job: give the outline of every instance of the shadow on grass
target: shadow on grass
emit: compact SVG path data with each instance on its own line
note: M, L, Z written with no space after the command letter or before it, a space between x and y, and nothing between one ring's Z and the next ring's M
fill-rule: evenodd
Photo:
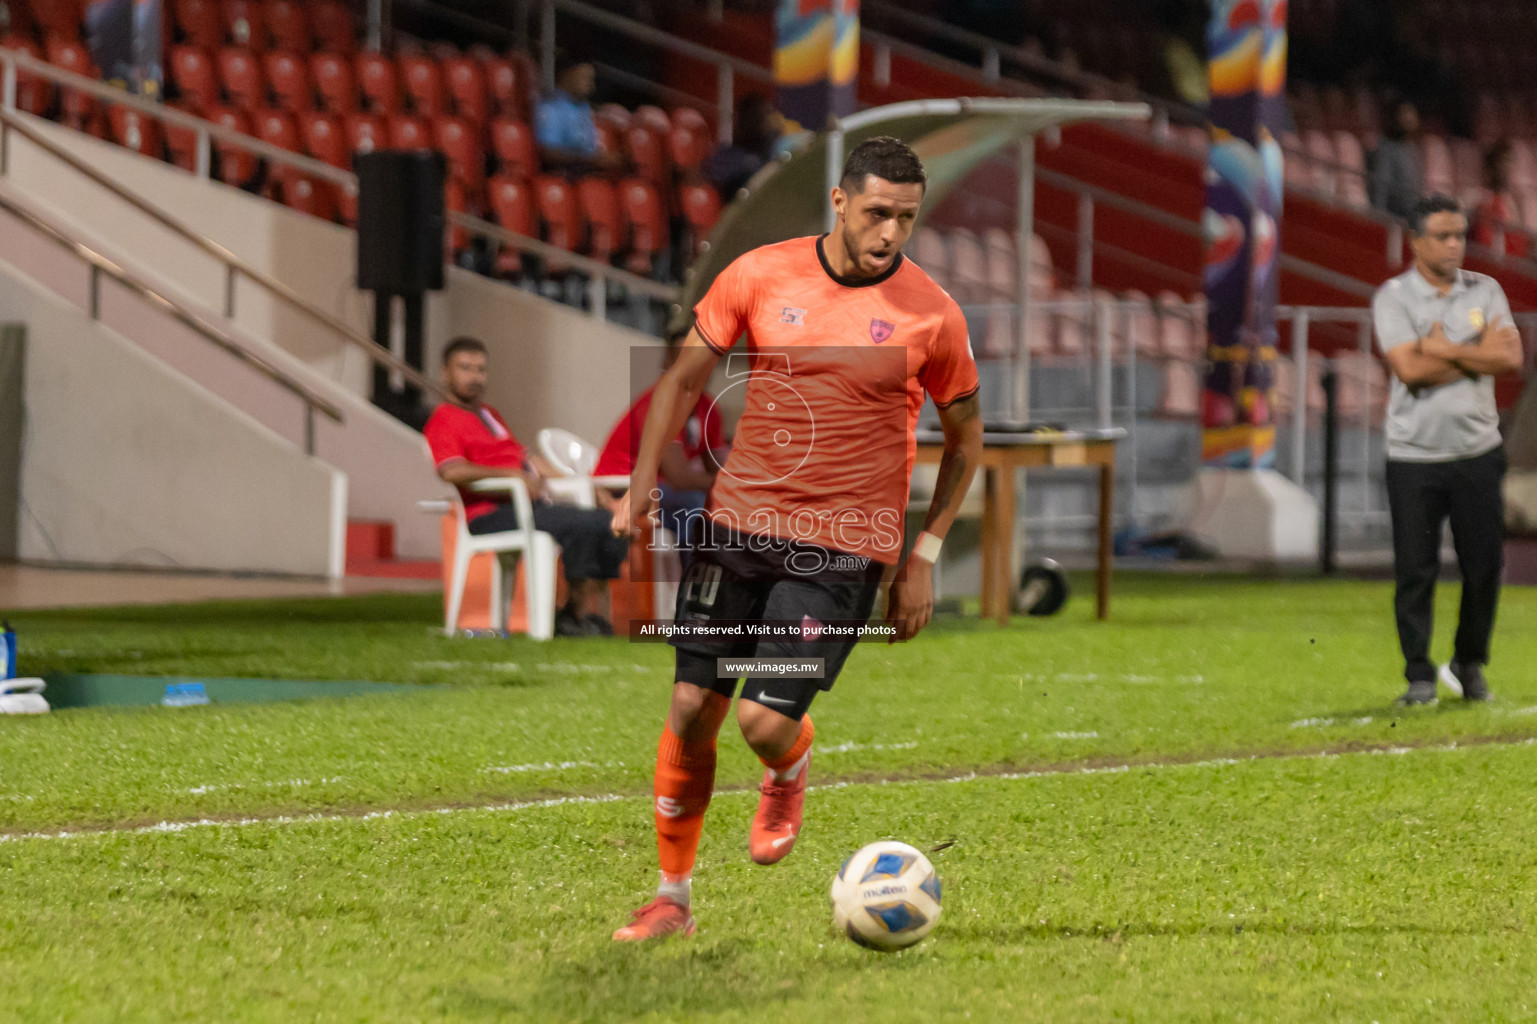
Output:
M521 1009L540 1019L597 1021L630 1020L642 1014L665 1020L739 1014L774 1020L784 1016L786 1005L812 993L837 989L845 975L850 977L868 970L870 953L851 959L837 954L844 952L839 940L829 933L829 951L793 960L776 956L763 942L738 938L675 940L659 945L612 944L585 960L571 960L554 965L543 974L536 994L523 1005L488 1006L484 997L475 996L465 1009ZM879 963L886 971L918 968L922 961L911 957L879 956Z

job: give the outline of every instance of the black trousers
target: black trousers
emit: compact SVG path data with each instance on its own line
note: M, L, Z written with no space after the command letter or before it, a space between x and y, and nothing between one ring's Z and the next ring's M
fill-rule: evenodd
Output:
M602 509L586 509L543 502L533 502L533 516L535 529L551 534L560 547L564 573L568 582L586 579L616 579L629 550L629 540L614 537L611 528L612 513ZM467 528L471 534L480 535L516 529L518 525L516 510L510 502L468 521Z
M1503 516L1502 483L1507 463L1503 447L1473 458L1433 463L1388 460L1386 479L1392 522L1395 563L1395 612L1406 677L1410 681L1434 680L1436 668L1428 656L1433 620L1433 595L1438 574L1442 524L1449 519L1463 584L1454 652L1455 662L1487 664L1503 565Z

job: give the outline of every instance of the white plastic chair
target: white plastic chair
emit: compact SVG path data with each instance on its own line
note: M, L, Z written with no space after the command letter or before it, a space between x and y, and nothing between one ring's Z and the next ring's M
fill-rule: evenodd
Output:
M600 454L596 446L571 432L558 428L544 428L537 433L537 442L543 457L567 476L547 478L544 483L552 498L564 500L583 508L596 508L596 488L626 490L629 485L629 475L592 476Z
M478 535L469 532L462 502L456 494L453 501L457 528L453 566L445 624L445 635L455 635L471 560L477 553L490 552L497 555L491 583L491 627L499 631L506 629L511 592L504 579L520 556L524 562L528 619L527 635L532 639L549 640L554 634L558 546L551 535L535 529L531 502L524 482L518 477L480 479L469 486L476 492L506 492L516 511L519 525L516 529Z

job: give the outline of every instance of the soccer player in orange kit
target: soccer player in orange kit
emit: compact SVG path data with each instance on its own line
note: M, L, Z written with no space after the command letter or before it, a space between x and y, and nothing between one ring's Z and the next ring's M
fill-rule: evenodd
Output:
M624 942L694 932L690 877L714 780L717 738L738 683L737 672L717 673L717 657L820 660L820 675L748 674L736 711L740 729L766 769L748 846L754 862L772 865L790 852L799 833L814 729L806 710L818 692L830 688L855 642L828 626L868 620L885 570L899 562L918 417L926 394L939 409L946 444L925 526L890 586L886 619L903 639L917 634L932 613L932 565L983 454L977 373L963 313L951 297L902 254L923 198L927 180L917 155L897 139L877 136L852 149L831 200L838 219L831 233L759 247L727 266L695 309L696 321L675 363L655 387L628 493L615 505L614 532L632 535L654 510L660 453L692 412L719 360L745 333L750 367L736 441L711 493L702 537L679 592L675 622L686 625L798 622L797 638L782 640L672 638L677 660L670 707L660 742L654 784L661 878L657 896L613 935Z

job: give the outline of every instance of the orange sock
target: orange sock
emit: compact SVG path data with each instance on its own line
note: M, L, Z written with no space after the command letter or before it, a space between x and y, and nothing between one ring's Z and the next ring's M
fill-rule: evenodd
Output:
M788 751L774 760L760 759L774 774L777 781L783 782L794 778L799 771L799 763L809 750L814 740L815 731L810 715L805 715L801 721L801 729L797 738Z
M660 865L664 878L682 879L691 873L695 860L705 811L712 795L716 763L716 741L713 731L708 741L685 743L669 727L664 727L659 746L654 783L656 824ZM729 706L729 699L712 693L706 713L716 720L717 729Z

